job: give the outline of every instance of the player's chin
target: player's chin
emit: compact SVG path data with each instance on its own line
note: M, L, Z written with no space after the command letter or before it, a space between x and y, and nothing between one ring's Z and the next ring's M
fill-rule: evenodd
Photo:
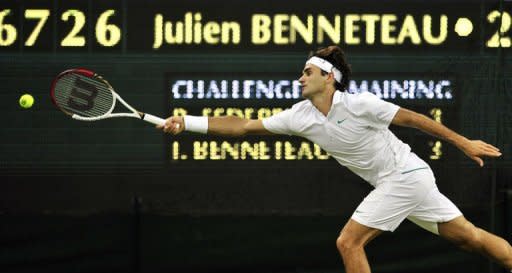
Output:
M310 95L306 89L302 89L301 96L306 99L307 99L311 96Z

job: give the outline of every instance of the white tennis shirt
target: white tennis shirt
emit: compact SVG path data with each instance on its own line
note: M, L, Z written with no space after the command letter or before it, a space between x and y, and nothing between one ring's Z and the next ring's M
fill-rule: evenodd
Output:
M404 165L411 150L409 146L397 138L388 128L400 106L387 102L368 92L353 94L345 92L335 91L331 108L326 117L308 100L301 101L295 104L290 108L263 120L263 126L269 131L276 134L283 134L301 136L317 144L339 162L374 186L378 184L379 178L386 176L394 170Z

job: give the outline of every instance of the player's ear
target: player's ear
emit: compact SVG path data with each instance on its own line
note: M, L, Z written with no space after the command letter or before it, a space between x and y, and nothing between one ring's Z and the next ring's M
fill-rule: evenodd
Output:
M334 73L333 72L329 72L328 74L327 72L327 77L328 75L327 80L330 81L335 81L334 77Z

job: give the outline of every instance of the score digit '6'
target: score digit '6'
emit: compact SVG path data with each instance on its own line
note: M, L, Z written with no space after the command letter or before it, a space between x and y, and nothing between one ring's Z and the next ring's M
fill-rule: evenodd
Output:
M115 15L115 10L107 10L100 15L97 21L95 29L95 35L98 42L100 44L103 46L110 47L116 45L120 41L121 37L121 31L119 27L113 24L108 24L107 21L109 17Z
M8 46L12 45L15 41L17 37L17 31L15 27L13 25L9 24L4 24L3 21L5 17L5 16L9 15L10 11L10 10L7 9L0 12L0 46Z

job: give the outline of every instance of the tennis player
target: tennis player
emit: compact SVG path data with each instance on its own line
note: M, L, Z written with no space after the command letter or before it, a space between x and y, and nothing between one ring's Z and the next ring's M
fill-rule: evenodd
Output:
M506 240L474 226L449 199L438 190L433 172L428 164L411 151L410 147L395 136L388 128L390 124L415 128L451 143L480 165L484 166L483 157L499 157L501 153L498 148L479 140L470 140L425 116L382 100L370 92L351 94L345 91L348 86L351 70L345 59L344 52L337 46L330 46L313 52L306 62L300 78L304 100L277 114L262 120L253 120L230 116L220 117L174 116L167 119L165 125L157 127L168 133L178 134L185 130L198 133L231 136L282 134L301 136L317 144L340 163L371 184L374 188L357 208L342 230L335 243L342 257L347 273L367 273L371 271L363 247L384 231L394 231L404 219L408 219L425 229L446 239L466 250L480 253L490 258L508 270L512 269L512 247Z

